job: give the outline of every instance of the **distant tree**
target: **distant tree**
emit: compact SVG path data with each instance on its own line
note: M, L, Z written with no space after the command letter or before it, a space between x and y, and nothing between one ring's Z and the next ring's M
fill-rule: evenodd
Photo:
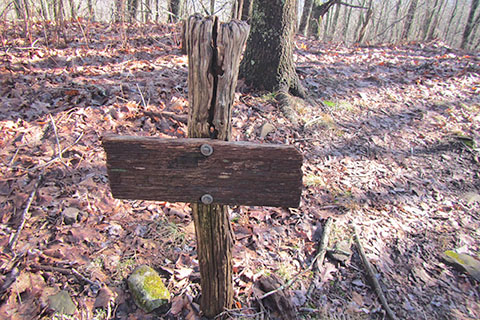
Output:
M249 19L251 12L253 1L251 0L234 0L234 2L232 8L232 19L244 20L244 21Z
M418 0L411 0L408 10L405 24L401 35L401 39L406 40L408 40L408 37L410 33L413 22L413 19L417 8Z
M128 0L127 4L127 8L129 16L129 21L132 22L136 19L138 7L138 0Z
M312 9L309 14L309 10L305 11L304 9L302 16L302 20L307 19L307 17L303 17L303 15L309 16L308 22L309 23L305 22L305 31L301 32L305 35L314 35L318 37L319 33L320 21L329 11L334 5L341 5L353 8L368 9L362 5L355 5L344 2L341 0L329 0L323 3L319 4L319 0L313 0L312 5ZM332 24L336 24L336 19L334 15ZM329 24L327 23L325 26L327 32Z
M182 2L181 0L169 0L168 3L169 19L167 19L171 22L175 22L178 21L180 14L180 10Z
M373 0L370 0L368 9L366 15L365 19L364 19L362 24L359 30L358 36L356 40L356 43L362 43L364 39L366 32L367 27L373 15L372 4Z
M89 15L89 19L93 21L95 20L95 15L94 8L92 2L92 0L87 0L87 7Z
M466 26L465 27L462 38L461 44L461 48L465 49L469 43L470 37L475 26L474 23L475 14L479 4L479 0L472 0Z
M303 10L299 27L298 32L303 35L306 36L307 34L309 22L311 15L314 3L314 0L305 0Z

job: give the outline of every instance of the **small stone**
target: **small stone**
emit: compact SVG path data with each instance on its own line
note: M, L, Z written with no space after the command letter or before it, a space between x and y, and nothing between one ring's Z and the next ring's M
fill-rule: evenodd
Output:
M161 278L155 270L145 264L136 268L127 280L128 286L136 305L143 310L148 313L168 303L170 295Z
M350 259L350 258L352 254L351 245L350 241L346 240L342 240L344 241L340 241L336 242L333 249L329 251L330 256L334 258L336 260L343 263Z
M454 251L449 250L445 251L443 256L444 260L451 264L464 270L471 276L476 280L480 282L480 260L478 260L472 256L464 253L458 253Z
M74 207L68 207L64 209L62 213L64 223L68 225L70 225L76 223L78 220L80 210Z
M71 315L75 314L76 310L76 307L67 291L62 290L56 294L48 297L49 303L49 307L55 311L61 314Z
M265 139L265 138L268 134L273 132L275 131L275 127L269 123L267 122L263 124L260 130L260 137L261 139Z

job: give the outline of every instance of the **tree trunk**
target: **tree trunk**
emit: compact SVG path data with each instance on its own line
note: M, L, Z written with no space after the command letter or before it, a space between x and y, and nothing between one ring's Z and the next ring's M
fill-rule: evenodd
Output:
M210 3L210 14L213 15L215 14L215 0L211 0Z
M443 14L443 12L445 8L446 1L442 0L439 1L441 1L437 9L437 11L434 15L433 20L430 25L426 40L426 41L430 41L434 39L436 29L437 29L439 19Z
M253 14L251 23L252 31L247 42L247 47L240 68L240 73L245 79L247 84L251 85L259 89L264 89L269 91L282 90L289 91L295 95L305 96L305 92L300 82L296 72L293 57L293 39L295 27L295 21L296 11L295 0L268 0L261 3L254 1Z
M302 14L299 28L298 32L303 35L306 36L307 34L309 22L311 15L314 3L314 0L305 0Z
M93 8L92 0L87 0L87 6L89 15L89 19L92 21L96 20L95 19L94 6Z
M179 18L180 9L181 5L181 1L179 0L169 0L168 5L168 11L172 14L169 14L169 18L168 20L173 23L177 22Z
M77 15L76 12L76 10L74 0L69 0L70 11L71 15L71 19L75 20Z
M138 0L128 0L128 4L127 2L128 7L127 7L129 15L129 22L134 22L136 18L137 14L138 6Z
M470 36L474 27L474 23L473 23L476 11L479 4L479 0L472 0L470 10L468 17L466 26L465 27L462 38L461 47L462 49L466 49L467 46L470 39Z
M369 7L369 8L367 11L365 20L363 24L360 29L358 37L356 42L361 44L364 39L366 32L367 27L370 21L373 14L373 10L371 9L372 1L373 0L370 0Z
M450 17L449 21L445 30L444 37L444 39L448 40L448 36L449 32L451 29L452 23L457 13L458 6L459 0L456 0L455 3L454 7L450 16Z
M409 33L410 33L413 22L413 20L417 6L418 0L411 0L407 15L406 21L402 32L401 39L404 40L408 40Z
M23 0L15 0L13 1L16 14L17 18L20 20L21 18L22 20L24 15L23 8Z
M229 141L231 132L231 115L241 53L248 35L249 27L245 22L233 21L228 24L220 24L216 17L201 18L200 16L193 16L188 19L186 27L186 40L189 64L188 69L189 102L190 108L188 126L188 138L214 138ZM233 238L227 206L212 204L197 204L192 204L192 213L194 221L201 278L201 308L205 316L211 318L223 312L225 308L230 308L233 302L232 267L231 255Z

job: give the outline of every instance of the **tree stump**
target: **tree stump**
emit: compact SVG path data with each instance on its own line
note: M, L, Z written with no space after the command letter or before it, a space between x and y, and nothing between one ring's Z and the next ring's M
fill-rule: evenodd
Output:
M188 138L211 138L229 141L231 133L231 111L234 100L234 93L236 86L241 53L248 35L249 27L245 22L235 21L228 23L219 23L217 16L204 18L198 15L193 15L186 21L186 45L189 64L188 82L190 111L189 109ZM206 317L213 317L223 312L225 308L230 308L233 302L232 265L232 246L233 236L228 214L228 207L223 205L192 203L192 211L195 227L197 247L201 278L201 310Z

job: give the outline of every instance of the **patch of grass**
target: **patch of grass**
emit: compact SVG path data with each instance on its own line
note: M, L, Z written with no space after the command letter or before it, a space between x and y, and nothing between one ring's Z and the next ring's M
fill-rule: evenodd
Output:
M260 98L266 102L275 102L276 100L276 92L268 92L270 93L263 94Z
M131 258L130 258L120 262L117 266L117 275L121 277L122 279L126 277L132 270L132 269L136 264L135 260Z
M275 272L276 274L286 282L287 282L290 280L291 280L293 274L291 269L284 263L282 263Z
M309 187L314 186L312 187L326 186L326 182L324 181L323 177L316 175L312 174L308 174L303 177L303 182L305 186Z
M155 229L156 233L155 236L162 239L166 243L168 243L177 248L183 246L186 242L186 234L180 226L174 222L168 220L165 218L157 221Z
M305 122L305 128L313 126L321 127L329 129L336 129L336 124L334 120L331 115L326 113L322 113L321 115Z
M97 309L96 308L93 318L93 320L104 320L108 318L108 313L105 309L101 308Z

